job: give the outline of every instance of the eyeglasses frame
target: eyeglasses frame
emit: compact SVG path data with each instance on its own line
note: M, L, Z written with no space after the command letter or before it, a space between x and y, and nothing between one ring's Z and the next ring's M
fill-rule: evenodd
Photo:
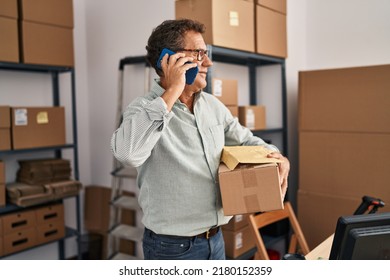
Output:
M194 52L192 53L196 52L197 54L196 60L197 59L199 61L203 61L204 57L209 54L207 49L179 49L176 51L179 51ZM201 52L203 52L203 55L201 55Z

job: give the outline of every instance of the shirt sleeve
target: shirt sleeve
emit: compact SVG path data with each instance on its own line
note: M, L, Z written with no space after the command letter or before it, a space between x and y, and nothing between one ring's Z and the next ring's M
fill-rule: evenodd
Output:
M141 165L150 155L153 148L161 136L163 131L168 124L174 113L168 111L165 103L161 97L151 100L149 100L141 96L128 106L123 114L123 119L121 124L117 130L113 133L111 140L111 150L116 159L125 164L136 167Z

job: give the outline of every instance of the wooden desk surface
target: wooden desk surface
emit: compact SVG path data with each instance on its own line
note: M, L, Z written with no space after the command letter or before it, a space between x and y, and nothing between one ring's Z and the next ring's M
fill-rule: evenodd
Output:
M308 260L322 260L320 259L328 260L329 258L330 253L333 240L334 236L334 234L333 234L330 236L324 241L306 255L305 258Z

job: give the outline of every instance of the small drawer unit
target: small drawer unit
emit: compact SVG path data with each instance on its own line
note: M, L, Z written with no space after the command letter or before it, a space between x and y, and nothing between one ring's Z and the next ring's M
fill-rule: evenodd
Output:
M2 221L3 235L6 236L6 235L21 231L32 227L35 227L36 223L35 211L33 210L30 210L26 211L22 211L2 216Z
M43 244L63 238L65 235L65 228L64 223L60 221L57 221L52 223L48 223L37 226L37 245Z
M6 255L21 251L32 247L36 245L36 239L37 235L36 228L34 227L30 227L30 228L18 231L15 231L7 235L4 235L3 240L3 249L4 255Z
M60 204L49 205L49 206L36 209L35 214L36 212L36 222L37 226L44 224L58 222L62 222L64 225L64 206L61 202Z

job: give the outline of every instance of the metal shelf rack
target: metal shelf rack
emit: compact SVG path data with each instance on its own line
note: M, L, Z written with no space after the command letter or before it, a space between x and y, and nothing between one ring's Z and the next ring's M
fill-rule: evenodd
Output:
M56 158L62 158L62 149L73 149L73 175L75 180L79 180L78 144L77 125L76 95L75 78L75 69L72 67L54 66L48 65L28 64L7 62L0 62L0 71L14 71L34 73L46 73L51 75L52 89L52 94L53 106L60 106L60 88L59 75L65 73L69 73L71 85L70 89L71 93L70 99L71 99L73 143L60 146L42 147L31 149L10 150L6 151L0 151L0 159L7 157L9 155L24 153L35 153L43 151L53 151ZM65 249L64 243L65 239L76 236L77 238L77 257L81 260L80 243L79 239L81 231L80 204L80 197L78 195L73 197L76 201L76 229L66 227L66 231L65 238L58 240L59 248L59 259L65 259ZM25 209L11 204L7 204L6 206L0 209L0 214L8 213L20 210Z

